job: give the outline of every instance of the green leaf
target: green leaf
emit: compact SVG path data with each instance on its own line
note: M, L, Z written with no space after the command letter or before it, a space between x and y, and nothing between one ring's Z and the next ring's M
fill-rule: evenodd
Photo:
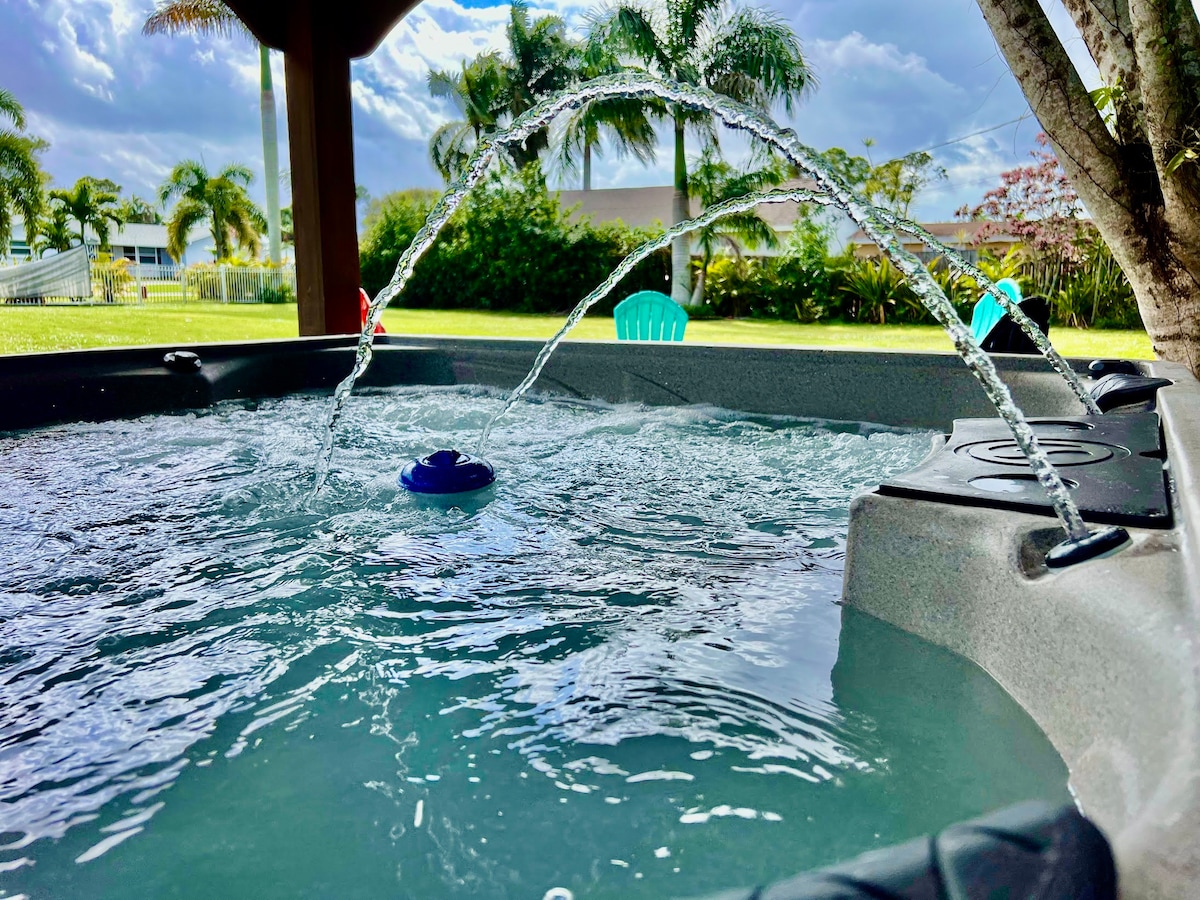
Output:
M1168 176L1172 174L1185 162L1191 162L1196 160L1200 155L1195 148L1185 147L1175 154L1166 167L1165 172Z

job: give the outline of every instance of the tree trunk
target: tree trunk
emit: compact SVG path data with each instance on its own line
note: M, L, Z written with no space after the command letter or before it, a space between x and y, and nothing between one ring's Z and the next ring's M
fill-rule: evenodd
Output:
M707 253L703 258L697 273L696 282L690 298L690 305L694 307L698 307L702 305L704 301L704 292L707 272L711 259Z
M583 149L582 174L582 189L585 191L590 191L592 187L592 161L591 144L585 142Z
M261 93L260 97L266 203L266 213L268 232L268 257L273 264L281 261L281 220L279 186L278 136L275 102L268 47L259 44Z
M1190 3L1182 0L1064 0L1102 74L1125 91L1117 104L1116 136L1110 133L1037 0L977 0L1002 52L1071 181L1134 290L1144 324L1160 357L1185 364L1200 377L1200 216L1200 166L1188 163L1167 175L1166 166L1180 149L1195 143L1196 136L1187 129L1200 100L1200 24Z
M674 190L672 202L672 225L677 224L689 218L688 187L685 148L684 122L681 111L676 110L674 121L675 149ZM688 306L691 298L690 283L690 236L683 236L672 241L672 285L671 296L680 306Z

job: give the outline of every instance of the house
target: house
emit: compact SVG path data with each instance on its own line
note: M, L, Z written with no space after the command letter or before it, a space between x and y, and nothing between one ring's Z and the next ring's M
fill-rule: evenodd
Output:
M564 190L558 192L559 203L576 217L587 216L596 224L620 222L629 227L647 227L672 223L672 200L675 192L672 186L581 190ZM746 252L756 256L770 256L780 254L792 231L798 215L799 202L787 202L759 205L758 213L778 234L781 246L775 249L762 247ZM795 180L784 183L781 188L811 188L812 182ZM693 217L700 214L702 208L698 199L693 196L690 200L690 210Z
M1016 237L1005 233L990 233L979 242L979 232L987 224L997 224L983 221L955 221L945 222L925 223L921 226L939 241L959 253L970 263L976 263L982 251L999 259L1020 242ZM860 229L847 238L849 245L853 247L855 256L859 258L872 258L881 255L878 246ZM941 255L930 249L919 239L902 234L902 246L927 264L937 259Z
M166 225L127 223L118 228L114 227L109 236L111 251L114 258L124 258L142 266L176 266L177 262L167 252L167 230ZM213 239L208 229L200 225L189 234L189 241L180 264L187 265L202 262L212 262ZM19 262L30 258L32 254L22 220L16 217L13 222L12 239L6 254L0 246L0 262ZM90 255L94 258L99 249L99 239L89 227L85 232ZM49 256L54 251L46 251Z

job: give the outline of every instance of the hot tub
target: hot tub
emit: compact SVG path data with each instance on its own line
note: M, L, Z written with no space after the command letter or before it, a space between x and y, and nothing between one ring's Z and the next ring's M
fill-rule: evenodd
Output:
M1102 827L1115 848L1125 897L1188 897L1197 872L1197 725L1194 587L1196 507L1191 469L1200 411L1195 381L1179 367L1156 363L1149 370L1176 382L1157 396L1170 479L1170 517L1150 528L1130 527L1134 545L1111 556L1053 573L1040 564L1054 520L1035 513L877 492L864 494L851 509L844 602L962 655L988 671L1032 716L1070 767L1072 786L1084 811ZM754 348L583 343L561 346L537 387L567 397L662 405L707 405L750 412L949 431L954 419L991 415L985 396L955 355ZM353 351L350 339L312 340L35 355L0 359L0 429L21 429L63 421L106 419L330 388L348 371ZM515 386L527 372L540 342L384 337L364 384ZM1027 415L1069 420L1080 412L1077 401L1039 359L1001 358L1000 370ZM162 364L168 350L195 350L200 369Z

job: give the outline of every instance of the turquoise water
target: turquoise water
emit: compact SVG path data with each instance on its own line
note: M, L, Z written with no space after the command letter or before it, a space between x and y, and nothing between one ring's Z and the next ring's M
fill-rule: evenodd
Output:
M519 407L490 441L498 485L460 506L403 494L394 479L405 460L440 446L469 447L501 397L476 390L419 389L369 393L352 399L327 492L307 507L312 463L328 401L310 396L0 438L0 893L3 897L539 897L559 886L581 897L682 897L776 878L877 848L1023 798L1066 800L1066 770L1043 734L992 681L959 658L838 606L848 503L857 491L916 463L930 447L928 435L698 409L651 409L542 399Z

